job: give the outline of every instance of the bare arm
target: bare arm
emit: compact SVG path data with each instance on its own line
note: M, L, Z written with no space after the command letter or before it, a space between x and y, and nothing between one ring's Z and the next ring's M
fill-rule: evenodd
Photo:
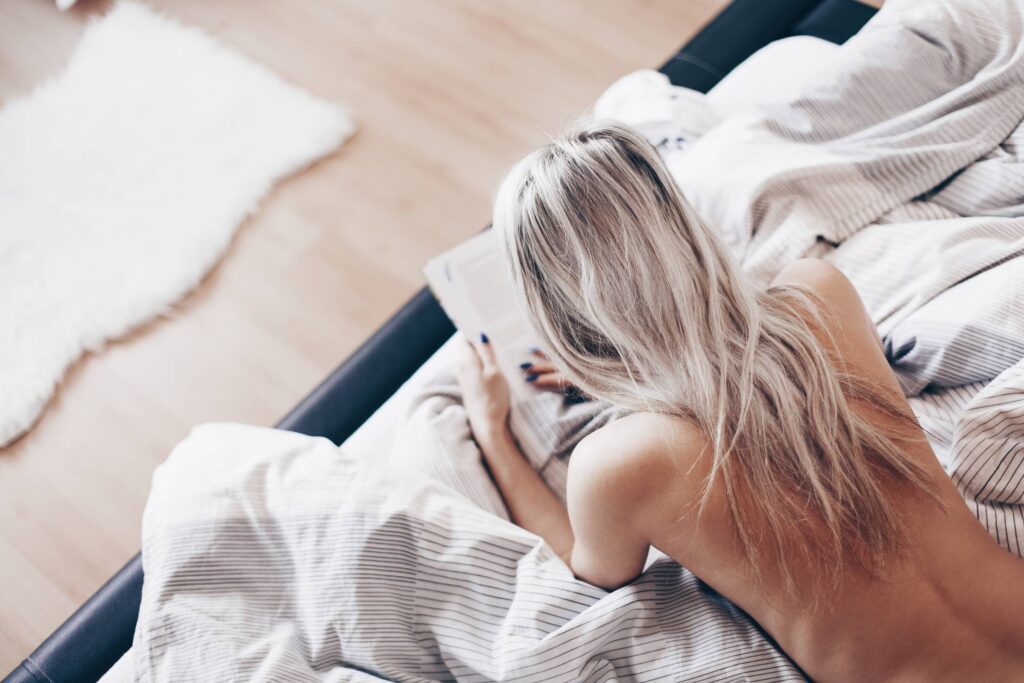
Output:
M492 475L509 510L513 522L544 539L556 554L569 564L574 538L567 510L524 456L510 433L506 429L501 433L485 437L476 437Z
M524 456L508 428L509 396L507 382L495 361L493 349L488 342L467 343L462 352L459 376L464 395L464 403L471 428L493 478L505 502L514 523L540 536L567 563L574 543L567 510Z
M614 453L618 444L606 438L595 439L593 434L578 446L571 461L568 488L569 510L559 500L524 456L507 428L509 403L507 383L494 361L493 351L486 341L466 345L460 366L460 377L468 419L486 462L515 523L543 538L579 578L606 588L615 588L633 579L642 571L649 545L635 528L640 520L636 503L644 497L638 486L642 485L643 473L633 468L628 452Z
M636 432L636 422L627 417L585 438L575 449L570 464L567 488L567 501L576 541L573 547L569 565L577 577L607 589L613 589L632 581L642 572L650 546L650 534L657 523L651 516L651 502L659 493L651 478L653 473L647 456L637 445L645 440L645 435Z
M606 589L614 589L636 578L642 572L649 545L640 529L644 520L637 503L645 492L639 491L648 472L629 469L633 464L628 454L602 450L608 440L602 439L581 443L573 454L567 486L568 510L554 494L522 454L511 435L505 433L482 439L481 447L496 482L509 509L514 523L542 537L579 578Z

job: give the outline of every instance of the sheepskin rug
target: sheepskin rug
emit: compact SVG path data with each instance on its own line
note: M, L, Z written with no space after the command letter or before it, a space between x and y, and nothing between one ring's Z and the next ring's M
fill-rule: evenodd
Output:
M78 357L160 314L194 288L227 248L237 227L275 182L336 149L355 129L345 110L287 84L270 71L221 46L202 33L159 16L141 4L125 2L88 26L63 74L0 110L0 446L25 433L38 417L67 367Z

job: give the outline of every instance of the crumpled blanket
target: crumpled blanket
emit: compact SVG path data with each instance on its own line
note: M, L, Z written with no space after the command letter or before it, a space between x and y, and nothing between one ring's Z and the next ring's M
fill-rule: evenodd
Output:
M803 680L786 658L774 649L747 617L670 560L657 559L640 580L611 593L579 581L542 540L476 505L426 476L352 458L326 440L263 428L216 424L197 427L157 471L143 525L145 583L133 649L136 680L267 681L296 680L349 681L376 680L552 681L677 680ZM404 444L423 454L422 445L414 440Z

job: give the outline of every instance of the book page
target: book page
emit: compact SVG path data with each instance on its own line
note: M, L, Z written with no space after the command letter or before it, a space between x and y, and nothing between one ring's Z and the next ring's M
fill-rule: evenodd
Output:
M568 442L576 441L618 414L609 406L591 402L568 401L561 393L540 390L526 381L519 364L531 358L530 348L540 339L518 308L510 274L502 261L495 234L487 230L433 260L424 268L429 285L449 317L467 338L478 339L481 331L487 334L494 349L498 364L508 380L511 396L509 427L525 456L535 469L542 470L556 452Z
M519 364L529 359L531 346L536 344L537 337L526 320L518 311L511 277L501 259L494 234L488 230L434 259L424 268L428 283L448 315L467 338L477 340L485 332L494 348L499 366L508 379L514 400L526 400L536 393L523 380Z

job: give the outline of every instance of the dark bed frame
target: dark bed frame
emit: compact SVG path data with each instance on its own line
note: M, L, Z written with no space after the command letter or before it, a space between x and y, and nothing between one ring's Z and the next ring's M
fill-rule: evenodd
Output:
M375 412L454 332L453 326L429 291L423 288L276 426L280 428L328 438L339 445ZM852 36L876 11L854 0L734 0L660 69L676 84L706 92L743 60L768 43L787 36L809 35L840 43ZM4 679L6 683L40 683L89 682L99 680L131 646L139 609L143 576L141 555L137 554L13 671Z

